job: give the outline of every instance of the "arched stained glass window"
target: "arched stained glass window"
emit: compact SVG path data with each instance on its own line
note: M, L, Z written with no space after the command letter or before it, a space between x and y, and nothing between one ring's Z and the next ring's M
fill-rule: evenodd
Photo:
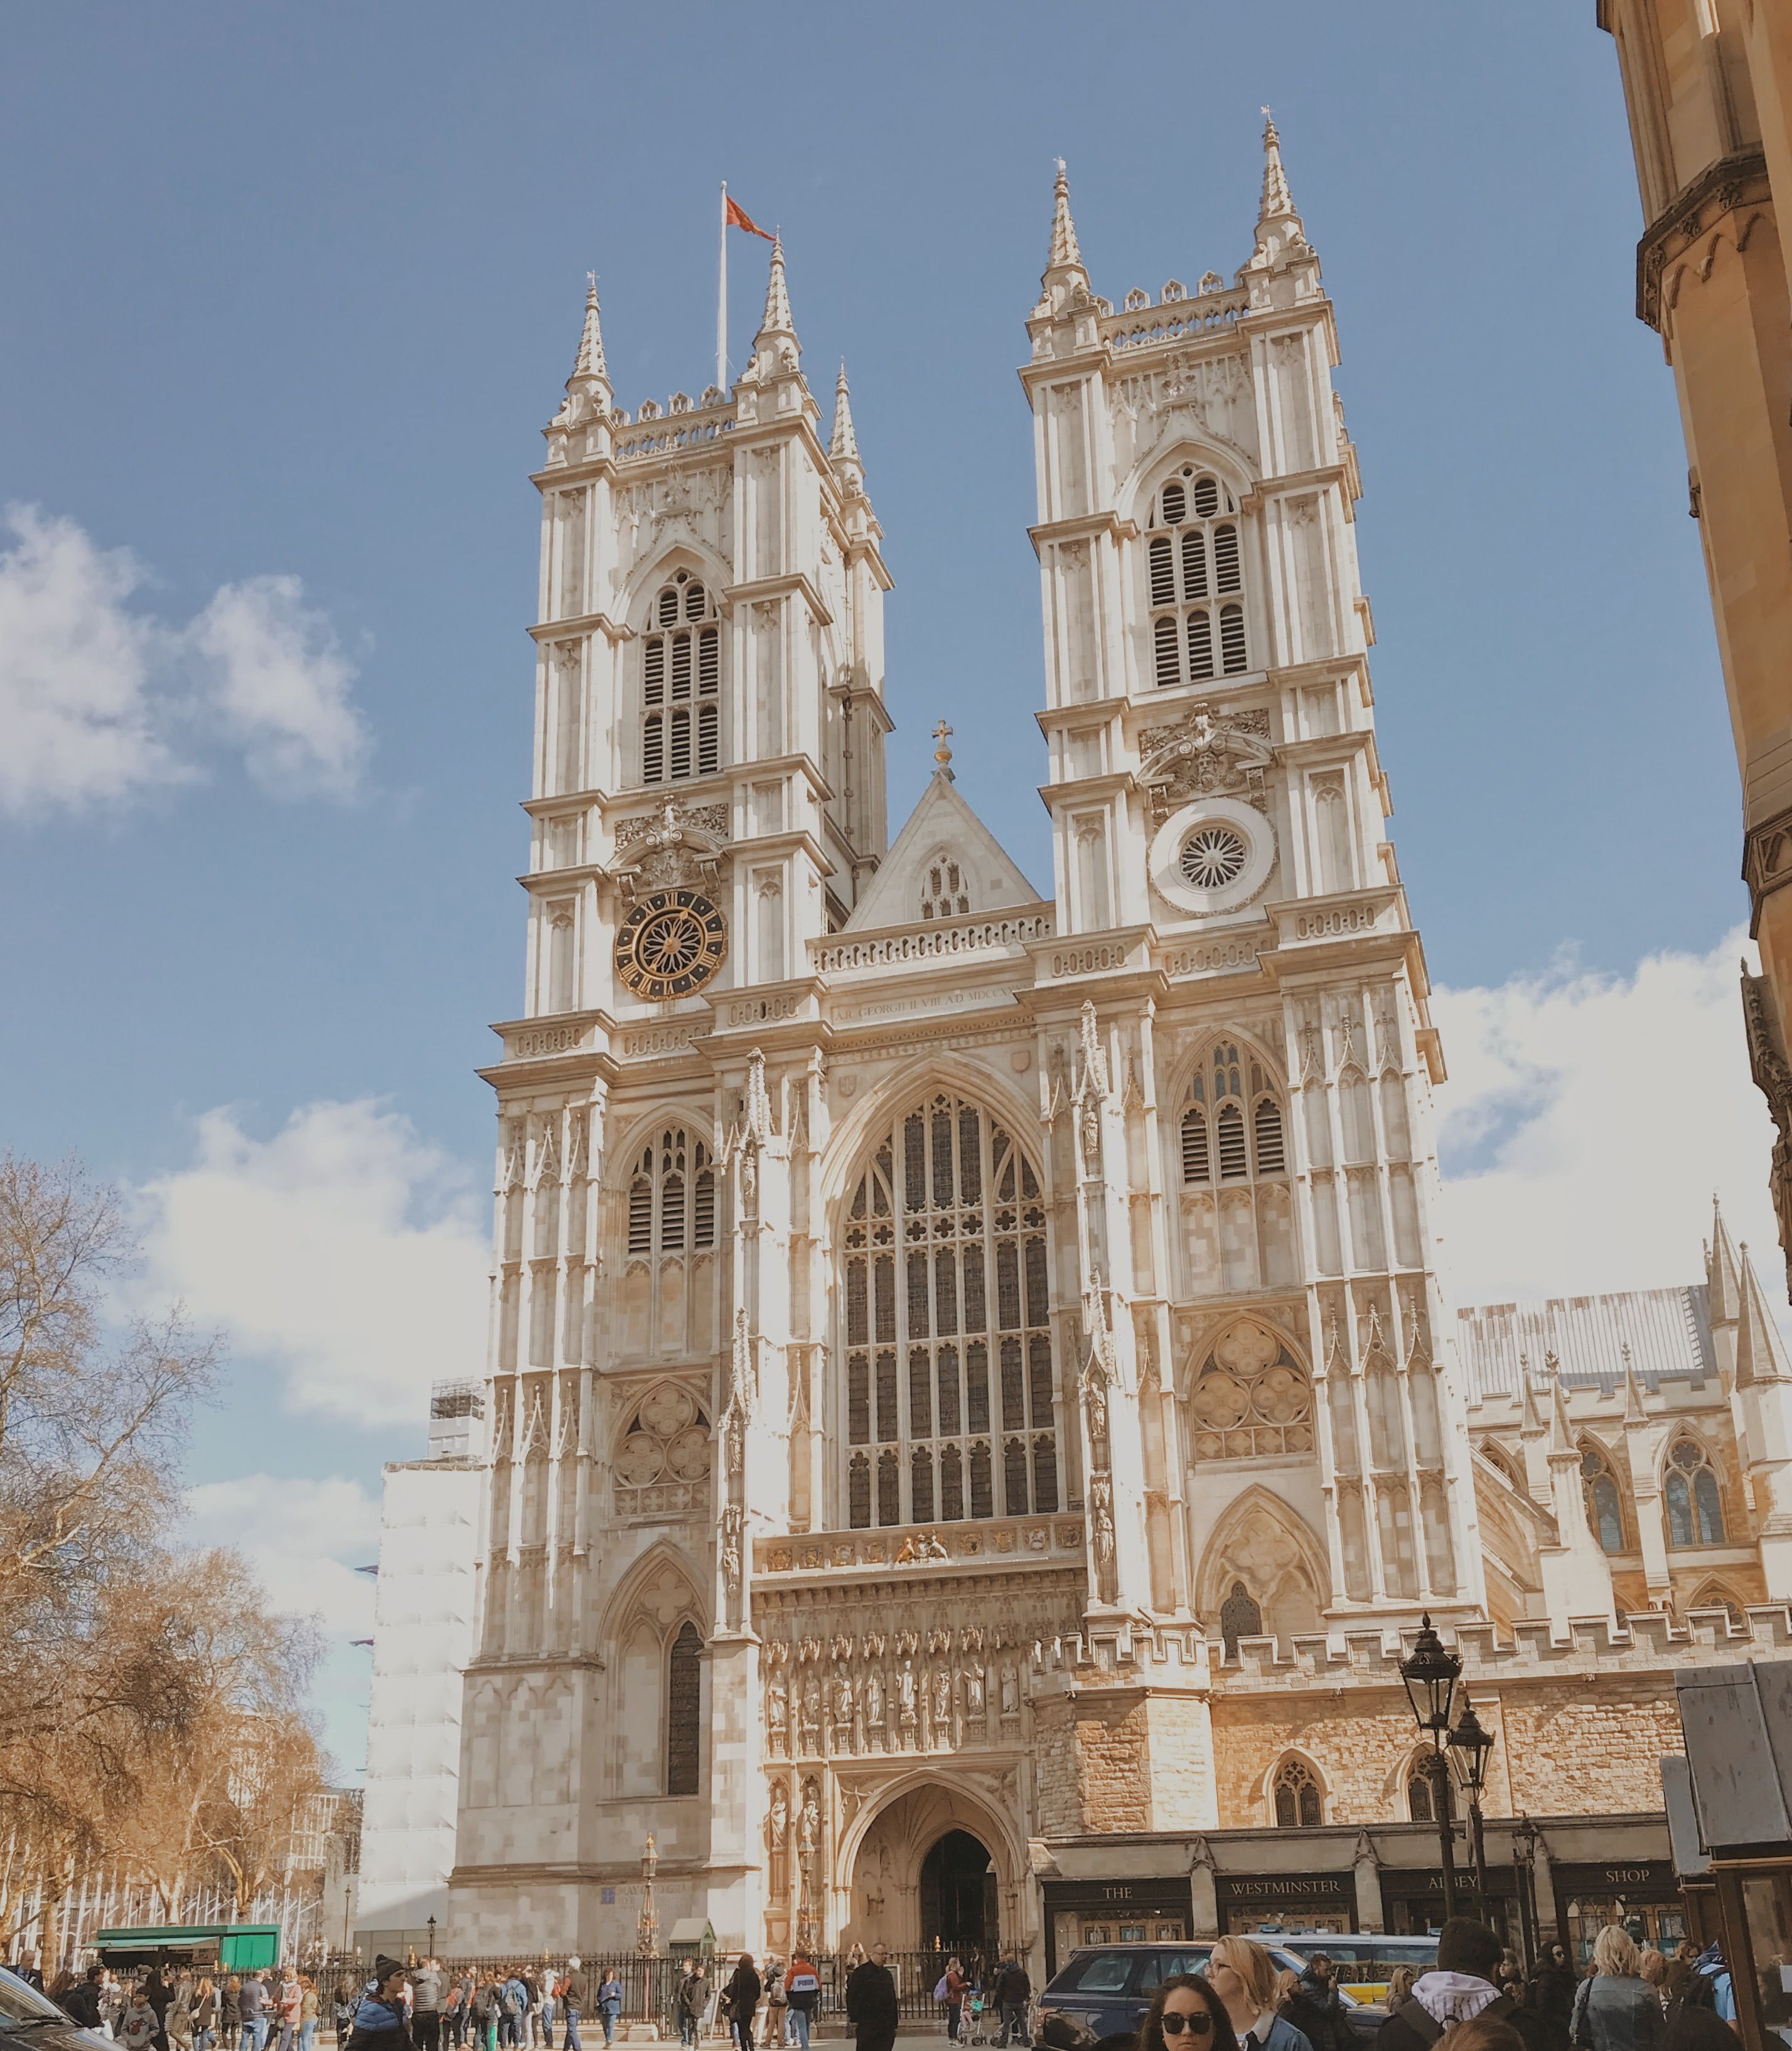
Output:
M1409 1816L1414 1822L1435 1822L1439 1820L1436 1812L1436 1789L1442 1784L1445 1816L1454 1817L1454 1788L1449 1775L1435 1777L1426 1757L1422 1755L1413 1761L1407 1772L1407 1794Z
M1061 1501L1044 1203L1037 1172L1013 1138L977 1105L942 1092L902 1116L878 1143L854 1192L842 1235L847 1523L854 1528L1056 1510Z
M1724 1545L1727 1541L1719 1483L1704 1450L1693 1440L1684 1439L1675 1443L1671 1450L1664 1489L1668 1518L1669 1544L1676 1548Z
M1625 1532L1621 1498L1610 1463L1599 1449L1590 1444L1583 1449L1581 1469L1590 1526L1603 1550L1611 1554L1625 1550Z
M687 1620L675 1637L667 1657L667 1692L666 1791L669 1796L698 1793L700 1770L702 1639L695 1625Z
M1274 1819L1277 1827L1317 1827L1323 1823L1323 1802L1318 1783L1311 1767L1303 1759L1289 1758L1277 1769L1272 1787Z

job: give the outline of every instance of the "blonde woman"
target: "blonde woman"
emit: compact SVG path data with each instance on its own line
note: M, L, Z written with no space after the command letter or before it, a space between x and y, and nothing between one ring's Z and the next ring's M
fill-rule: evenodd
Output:
M1277 2010L1275 1964L1266 1949L1246 1937L1230 1936L1220 1938L1214 1946L1204 1973L1226 2010L1242 2051L1313 2051L1308 2037Z
M1594 1945L1591 1976L1582 1982L1577 1991L1570 2033L1571 2044L1587 2051L1658 2051L1665 2032L1661 2002L1655 1991L1641 1976L1641 1956L1634 1942L1621 1925L1612 1924L1602 1929Z
M1393 2013L1411 1999L1416 1976L1413 1967L1409 1965L1395 1965L1391 1972L1385 2004L1389 2014Z

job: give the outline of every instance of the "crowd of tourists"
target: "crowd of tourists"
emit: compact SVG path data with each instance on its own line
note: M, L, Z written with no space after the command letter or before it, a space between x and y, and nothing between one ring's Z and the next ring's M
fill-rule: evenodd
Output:
M1577 1974L1561 1944L1552 1944L1528 1975L1490 1928L1470 1918L1454 1918L1443 1927L1434 1969L1395 1968L1375 2041L1376 2051L1427 2051L1446 2038L1446 2051L1736 2051L1734 1990L1717 1951L1683 1944L1672 1958L1638 1946L1619 1925L1601 1931L1587 1973ZM1203 1974L1174 1975L1159 1987L1137 2034L1137 2051L1356 2051L1361 2041L1347 2018L1331 1960L1318 1953L1301 1973L1278 1969L1272 1954L1251 1938L1227 1936L1215 1943Z
M414 1967L381 1956L370 1975L346 1974L323 1988L315 1975L286 1967L243 1974L155 1969L124 1977L100 1966L61 1976L46 1990L73 2020L133 2051L312 2051L321 2026L330 2028L341 2051L583 2051L581 2026L612 2045L624 2003L624 1987L612 1968L588 1974L576 1955L557 1969L539 1965L448 1971L434 1958ZM1376 2051L1426 2051L1447 2037L1446 2051L1734 2051L1737 2016L1733 1988L1716 1947L1682 1944L1671 1956L1638 1945L1617 1924L1600 1932L1583 1975L1556 1943L1528 1975L1486 1924L1459 1917L1445 1924L1432 1970L1394 1969ZM1173 1975L1158 1987L1135 2037L1135 2051L1360 2051L1330 1959L1317 1953L1298 1975L1253 1938L1231 1935L1215 1940L1202 1973ZM692 2048L719 2024L734 2051L808 2051L824 1983L814 1959L799 1950L788 1957L684 1962L670 2002L681 2045ZM1007 2046L1032 2044L1032 1986L1018 1958L949 1955L932 1991L949 2042ZM858 2051L892 2051L902 2014L896 1981L882 1944L847 1954L843 2010ZM42 1976L28 1963L13 1969L40 1987Z

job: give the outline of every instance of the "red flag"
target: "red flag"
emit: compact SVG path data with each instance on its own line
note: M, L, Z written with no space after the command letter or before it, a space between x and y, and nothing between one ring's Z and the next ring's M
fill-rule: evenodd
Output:
M726 223L765 240L775 240L773 236L759 227L730 196L726 201Z

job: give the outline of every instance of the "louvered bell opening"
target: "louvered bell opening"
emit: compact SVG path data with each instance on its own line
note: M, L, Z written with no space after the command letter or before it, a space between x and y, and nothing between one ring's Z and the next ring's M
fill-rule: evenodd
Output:
M680 710L672 713L670 759L670 776L675 779L687 778L691 774L691 717L688 711Z
M1283 1127L1280 1108L1274 1099L1265 1096L1257 1104L1254 1115L1257 1174L1260 1175L1278 1175L1285 1172L1285 1162Z
M654 715L645 722L643 736L643 782L651 783L663 781L664 772L663 723L661 715Z
M1247 1179L1248 1174L1245 1125L1242 1108L1235 1103L1228 1103L1219 1110L1217 1124L1219 1179L1223 1182Z
M1219 511L1219 489L1216 480L1209 475L1195 480L1192 495L1195 510L1197 516L1203 518L1211 518Z
M1247 666L1245 630L1242 607L1233 604L1222 608L1220 619L1223 660L1225 674L1231 674L1242 673Z
M1183 1180L1185 1185L1207 1184L1211 1179L1208 1133L1205 1115L1199 1108L1191 1108L1185 1113L1181 1131Z
M1154 625L1156 681L1159 686L1176 686L1180 681L1177 623L1172 615L1159 619ZM1208 669L1204 674L1211 674L1211 652Z
M650 707L663 703L664 682L665 644L663 639L656 636L648 640L644 644L644 703Z
M716 773L719 767L719 708L714 702L703 702L698 708L698 773L706 775Z
M1172 544L1168 537L1155 537L1149 544L1150 604L1154 607L1173 604L1176 599Z
M706 1167L698 1174L694 1186L693 1216L693 1245L700 1250L714 1247L715 1238L715 1186L714 1172Z
M652 1188L649 1179L639 1176L632 1183L629 1194L628 1250L632 1253L651 1252L651 1244Z
M671 696L675 701L688 699L691 693L692 662L691 635L682 631L671 638Z
M667 586L659 594L657 604L657 623L663 627L670 627L678 621L679 606L679 595L675 587Z
M694 582L686 588L684 601L684 616L687 621L694 622L703 617L706 607L706 594L702 583Z
M719 629L713 626L702 629L698 637L698 690L701 695L714 696L719 690Z
M1238 533L1235 526L1227 523L1215 529L1213 538L1214 558L1216 590L1222 593L1242 590L1240 572Z
M1214 673L1211 619L1205 611L1190 614L1187 622L1189 672L1191 678L1198 680L1212 678Z
M1181 525L1186 516L1186 501L1184 488L1180 482L1172 481L1164 486L1160 499L1162 518L1165 525L1173 526Z
M1184 533L1182 543L1184 596L1188 599L1205 598L1208 594L1206 539L1202 530L1195 528Z

